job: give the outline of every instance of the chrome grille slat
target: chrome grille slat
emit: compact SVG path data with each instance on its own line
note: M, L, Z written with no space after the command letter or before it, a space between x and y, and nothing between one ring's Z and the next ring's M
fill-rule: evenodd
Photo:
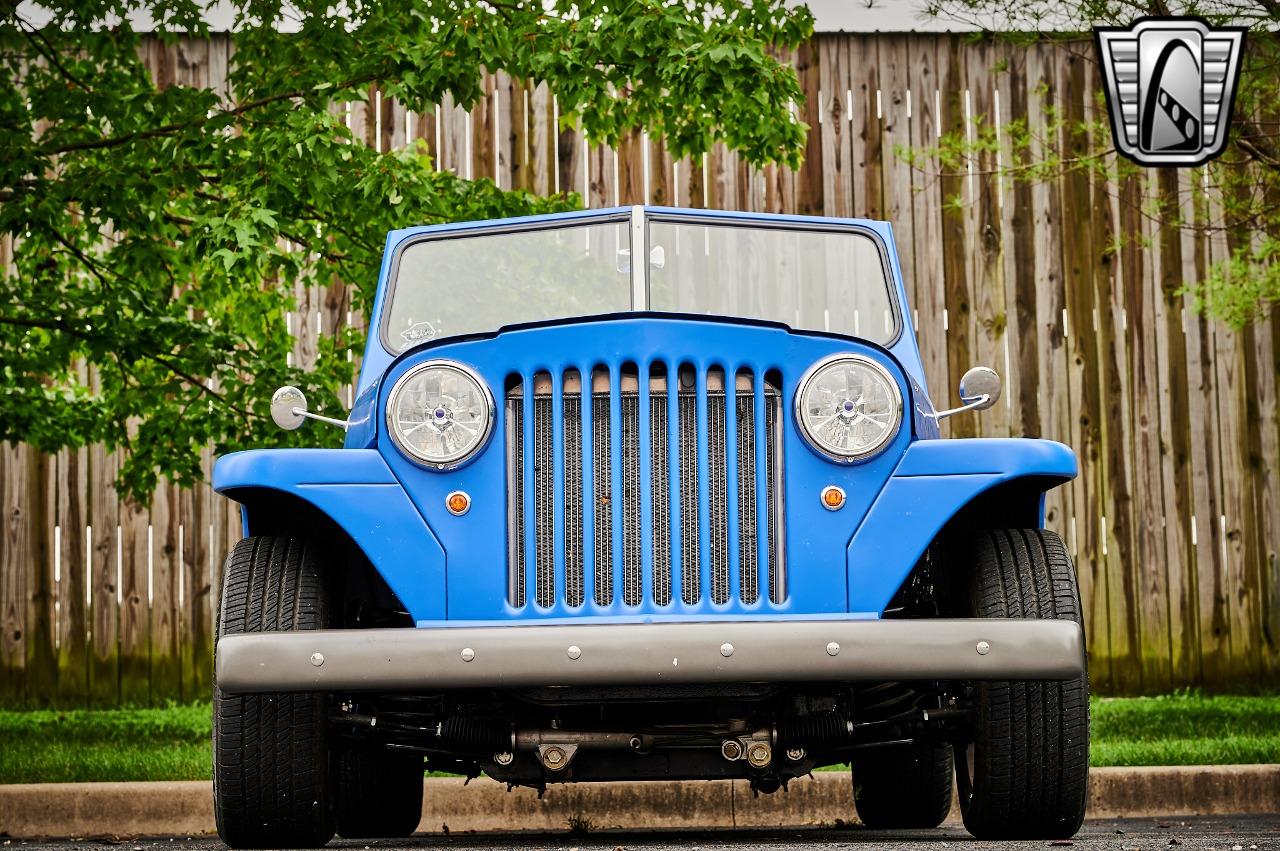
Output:
M682 597L685 604L695 604L701 596L699 563L700 559L698 525L697 436L696 397L691 393L680 393L677 399L679 422L678 444L679 448L681 540L682 547L681 560Z
M655 603L665 606L671 602L671 550L669 460L669 436L667 422L667 394L651 395L651 430L652 508L650 516L653 544L653 594Z
M519 384L508 393L507 418L510 558L509 603L523 607L530 596L539 607L550 608L560 602L575 609L586 602L588 569L593 581L592 601L600 607L645 605L646 585L642 543L646 523L652 546L649 603L667 607L674 599L674 571L680 569L680 603L690 606L734 603L731 548L737 546L738 602L749 605L760 602L761 550L767 541L769 601L777 603L785 597L784 568L777 562L781 547L780 508L781 395L770 385L764 385L764 436L756 433L758 382L711 374L706 393L707 526L700 528L697 395L686 383L674 399L676 434L672 435L666 373L662 369L641 393L634 373L624 373L621 386L600 373L589 380L566 379L562 392L564 575L557 590L555 547L556 523L552 381L545 372L535 377L530 416L526 414ZM640 411L648 404L651 504L642 505ZM621 452L619 522L615 524L611 441L617 438ZM525 459L531 460L532 542L525 542ZM583 407L590 393L591 459L584 458ZM700 570L700 535L707 534L709 585L703 588ZM679 511L672 521L671 487L672 460L679 477ZM726 434L727 382L735 405L735 435ZM730 487L736 500L737 542L729 540ZM730 483L727 464L728 440L735 441L737 479ZM583 528L590 510L594 542L587 553ZM614 541L620 549L620 584L614 579ZM619 390L617 423L612 412L610 386ZM680 525L679 553L672 552L675 521ZM759 517L759 490L765 490L766 517ZM532 560L532 593L526 590L525 570ZM765 471L761 476L757 452L763 453ZM589 483L585 476L587 460L592 464ZM532 453L525 452L524 440L529 439ZM677 458L670 458L673 437Z
M755 406L753 394L739 394L737 401L737 420L739 424L736 435L737 443L738 477L739 553L741 599L746 603L755 603L759 596L757 553L757 540L758 536L756 479L755 466L756 436L754 427L744 427L754 423Z
M584 582L583 521L581 392L574 394L566 393L564 397L565 483L565 601L572 606L580 606L585 598Z
M534 492L536 599L539 605L546 607L553 605L555 599L554 552L553 462L552 419L552 407L550 403L538 404L535 398L533 427L536 435L545 435L546 439L536 440L534 444Z
M622 420L622 447L624 466L622 479L623 491L623 600L628 605L639 605L642 600L643 583L640 526L643 516L640 503L639 426L639 397L633 394L624 394L621 400Z
M728 523L728 495L726 449L726 424L725 395L709 393L707 401L709 494L709 510L710 532L709 551L711 562L711 596L715 603L723 604L729 600Z
M779 545L780 494L781 488L777 478L780 472L777 461L777 453L769 448L781 444L781 437L778 433L780 427L778 404L767 404L765 408L765 432L770 438L766 445L766 504L770 513L768 528L769 555L768 559L770 598L775 603L780 602L785 598L784 571L779 561L779 553L783 550Z
M592 425L594 496L593 502L594 524L594 597L597 605L608 606L613 600L611 481L610 440L610 402L608 394L593 394L592 405Z
M507 403L508 441L510 464L508 479L509 503L509 552L510 564L509 598L513 606L522 607L526 602L525 519L524 515L523 460L523 408L518 398Z

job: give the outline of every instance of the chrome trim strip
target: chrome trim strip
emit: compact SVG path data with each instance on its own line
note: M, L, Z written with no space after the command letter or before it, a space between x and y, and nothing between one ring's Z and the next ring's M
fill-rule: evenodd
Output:
M1018 619L914 619L902 620L675 622L639 624L520 625L247 633L222 636L217 646L217 687L226 692L434 690L456 688L520 688L559 685L632 685L686 683L916 680L1066 680L1086 672L1083 631L1074 621ZM735 652L726 658L719 649L728 642Z
M632 295L631 304L633 310L649 310L649 260L646 219L644 206L636 205L631 207L630 230L630 275Z

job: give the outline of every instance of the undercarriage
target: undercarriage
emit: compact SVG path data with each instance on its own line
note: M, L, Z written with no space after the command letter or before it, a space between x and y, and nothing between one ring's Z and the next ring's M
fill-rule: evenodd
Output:
M514 786L544 787L550 783L580 781L703 779L745 779L756 792L770 793L819 767L847 762L859 752L930 742L964 742L969 738L968 690L959 684L883 682L841 686L780 686L625 688L596 689L550 688L504 692L458 692L432 695L362 694L336 698L330 718L334 733L359 746L422 753L430 769L476 776L483 773Z

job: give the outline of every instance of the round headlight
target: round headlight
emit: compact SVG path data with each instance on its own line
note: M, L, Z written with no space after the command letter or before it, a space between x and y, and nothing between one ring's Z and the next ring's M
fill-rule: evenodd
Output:
M387 419L389 432L398 447L418 463L438 469L450 469L461 465L483 447L493 429L494 405L492 395L480 377L465 366L452 361L436 360L420 364L403 375L395 384L388 398Z
M802 379L797 394L797 420L805 437L815 449L832 460L850 462L866 459L883 449L897 433L902 416L902 398L897 384L887 370L874 360L860 355L840 355L817 362Z

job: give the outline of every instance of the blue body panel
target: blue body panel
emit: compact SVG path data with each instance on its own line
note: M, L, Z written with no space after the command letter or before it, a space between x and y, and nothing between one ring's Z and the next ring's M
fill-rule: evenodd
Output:
M416 621L446 618L444 553L435 535L407 497L405 490L376 450L289 449L245 451L222 456L214 466L213 489L239 501L251 499L250 491L280 491L305 500L334 520L358 545Z
M1021 478L1036 478L1048 489L1076 476L1076 458L1069 448L1055 441L1029 439L951 439L916 441L910 446L847 546L849 611L878 617L946 522L976 497L994 487Z
M655 313L630 313L509 327L488 334L432 340L397 356L384 348L379 330L390 278L400 249L414 239L545 222L587 221L630 214L630 207L540 217L406 229L389 233L355 402L343 450L278 450L235 453L217 460L214 489L253 507L255 492L287 492L326 513L360 547L419 626L530 622L775 618L878 618L942 526L977 496L1015 479L1032 479L1031 499L1075 475L1075 459L1068 447L1041 439L941 440L926 386L891 228L886 222L651 208L646 213L690 218L855 228L872 234L884 247L900 314L900 334L885 348L852 338L748 320ZM593 601L591 559L586 561L584 604L565 603L565 426L562 382L566 369L587 376L601 365L610 371L610 423L620 423L622 367L636 368L641 388L659 363L672 376L685 364L696 372L698 565L702 590L710 586L707 370L751 370L756 400L764 398L766 373L779 376L782 492L779 552L785 565L786 590L779 601L769 599L766 524L759 524L760 592L752 604L740 600L738 547L729 546L730 601L686 603L681 599L681 532L676 428L669 429L671 603L659 604L654 599L654 541L650 523L640 523L643 602L628 606L619 592L608 606ZM398 378L424 359L451 358L469 366L487 382L498 404L489 444L464 466L444 473L419 467L385 437L386 398ZM858 353L877 360L897 379L904 402L903 427L881 454L860 464L836 464L814 452L795 425L795 396L801 376L815 361L837 353ZM550 373L555 604L542 607L530 591L521 607L508 601L511 548L534 549L534 465L525 463L523 481L509 482L507 387L516 380L529 389L536 373ZM622 493L620 430L611 427L608 447L592 447L591 405L581 406L582 481L591 481L593 448L609 458L613 493ZM639 504L647 512L652 496L650 406L639 404ZM736 407L725 405L726 481L737 481ZM509 541L508 489L519 488L524 497L524 540ZM765 516L764 441L756 440L757 516ZM842 487L848 500L838 512L823 508L818 495L827 484ZM445 496L458 489L471 495L471 509L460 518L445 510ZM739 538L736 488L725 492L729 541ZM613 589L622 587L622 534L612 535ZM594 511L583 509L583 552L594 553ZM611 499L611 528L622 528L623 499ZM532 421L533 394L522 394L524 423ZM535 564L526 558L524 588L534 589ZM763 405L755 404L756 434L765 433ZM670 393L666 417L674 423L678 400ZM524 458L531 458L531 430L523 430Z

